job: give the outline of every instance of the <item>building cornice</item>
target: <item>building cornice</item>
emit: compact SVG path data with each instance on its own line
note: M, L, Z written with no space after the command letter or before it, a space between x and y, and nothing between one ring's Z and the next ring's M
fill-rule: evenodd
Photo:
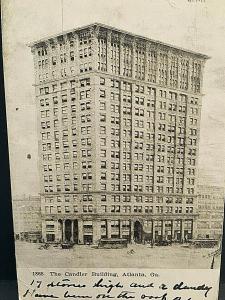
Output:
M207 59L211 58L207 55L180 47L170 44L166 43L156 40L148 38L147 37L132 33L125 30L118 29L114 27L107 25L99 23L95 23L87 25L83 26L62 32L54 35L48 36L39 40L33 41L35 42L28 43L28 46L32 48L35 47L40 47L42 43L43 44L50 40L55 39L59 37L65 36L75 32L75 33L83 30L92 29L97 29L97 27L99 31L100 28L109 30L113 32L117 33L123 36L126 36L131 37L137 40L140 40L140 42L149 42L153 44L154 45L159 45L163 47L168 50L174 50L187 54L192 55L200 59Z

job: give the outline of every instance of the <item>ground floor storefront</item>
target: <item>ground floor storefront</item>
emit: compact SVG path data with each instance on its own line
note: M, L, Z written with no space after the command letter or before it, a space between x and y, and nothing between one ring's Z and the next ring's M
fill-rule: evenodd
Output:
M194 238L195 236L195 219L163 219L123 218L90 219L78 218L77 219L69 218L65 219L53 219L55 220L47 219L42 221L42 240L45 242L70 242L76 244L97 244L100 239L117 239L119 238L126 239L131 243L143 244L148 243L155 243L162 241L181 242L185 242Z

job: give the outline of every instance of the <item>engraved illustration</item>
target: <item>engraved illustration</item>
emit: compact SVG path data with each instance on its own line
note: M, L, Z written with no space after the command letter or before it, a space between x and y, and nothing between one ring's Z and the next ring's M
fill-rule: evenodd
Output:
M196 52L132 33L99 23L94 23L32 42L30 46L34 61L35 81L35 98L37 115L40 186L40 196L14 200L14 219L21 221L15 228L16 245L19 264L41 266L53 266L120 267L195 268L218 268L219 264L223 218L224 188L198 184L198 173L201 109L204 104L202 90L205 64L209 58L206 54ZM34 257L25 256L25 253L32 253Z

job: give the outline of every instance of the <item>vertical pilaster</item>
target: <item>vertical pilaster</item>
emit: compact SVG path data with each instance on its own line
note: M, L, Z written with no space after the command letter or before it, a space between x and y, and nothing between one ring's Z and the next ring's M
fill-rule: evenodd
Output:
M152 239L154 243L155 240L155 220L152 220Z
M131 243L134 243L134 221L132 220L130 220L130 237Z
M184 240L184 220L181 219L180 222L180 226L181 238L181 242L185 241Z
M145 81L149 81L150 75L150 64L148 60L149 56L150 49L150 45L147 41L145 47Z
M56 220L55 223L55 228L56 228L55 232L56 242L61 242L61 228L60 224L58 220Z
M74 45L73 49L74 51L74 60L72 64L74 67L74 74L79 74L80 70L79 69L80 56L79 58L79 38L77 33L73 33L73 37Z
M83 231L83 220L78 220L78 244L83 244L84 242L84 241L83 234L84 236Z
M162 240L166 239L165 238L165 220L162 220Z
M132 41L132 73L131 75L134 80L135 78L135 67L136 57L135 59L136 53L136 42L135 37Z
M122 238L122 232L123 234L122 229L123 229L122 226L122 221L120 218L119 223L119 237Z
M198 233L197 220L194 218L193 217L192 224L192 239L196 239L198 235Z
M125 38L123 34L120 36L120 75L123 76L124 76L124 38Z
M65 235L65 220L62 220L62 241L64 242L66 238Z
M92 30L92 42L93 52L92 50L93 56L93 60L92 58L93 66L93 70L96 71L98 70L98 64L99 60L98 55L98 40L99 32L99 28L98 26Z
M105 88L106 96L105 100L103 97L103 101L105 102L106 110L106 118L107 122L105 123L106 129L106 135L101 135L106 138L106 147L105 145L106 151L106 160L107 164L106 173L107 178L106 187L107 191L111 191L111 137L112 139L111 130L111 81L109 78L105 78ZM107 197L107 201L112 196L108 194L106 197ZM111 43L110 41L110 45L111 47Z
M74 220L71 220L71 242L74 242Z
M107 222L107 238L110 239L111 237L111 221L109 220L105 221Z
M93 243L96 244L98 243L101 238L101 221L99 220L94 220L93 223Z
M147 54L148 56L147 52L148 52L147 50L149 46L149 43L147 42L145 42L144 47L144 73L143 80L146 81L147 81L147 65L148 67L147 60Z
M203 60L200 61L201 66L200 75L200 89L199 93L202 93L203 79L203 73L205 65L205 61Z
M181 63L182 57L180 53L178 56L178 71L177 84L177 88L180 88L181 86Z
M192 79L192 69L193 59L190 55L189 59L188 74L188 90L191 94L193 92Z
M46 224L45 220L42 220L42 240L46 242Z
M109 29L107 32L107 55L106 53L107 57L106 56L107 71L109 73L111 73L111 32Z
M174 238L174 234L175 236L174 229L174 220L171 220L171 239L173 242Z

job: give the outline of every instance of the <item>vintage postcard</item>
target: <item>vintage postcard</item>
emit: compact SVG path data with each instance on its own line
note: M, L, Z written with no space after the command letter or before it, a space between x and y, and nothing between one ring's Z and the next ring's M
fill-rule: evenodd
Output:
M225 2L221 0L116 0L112 1L94 0L2 0L2 12L4 66L12 193L17 270L20 299L105 299L216 300L218 295L225 187L225 104L224 97L225 79L224 32Z

